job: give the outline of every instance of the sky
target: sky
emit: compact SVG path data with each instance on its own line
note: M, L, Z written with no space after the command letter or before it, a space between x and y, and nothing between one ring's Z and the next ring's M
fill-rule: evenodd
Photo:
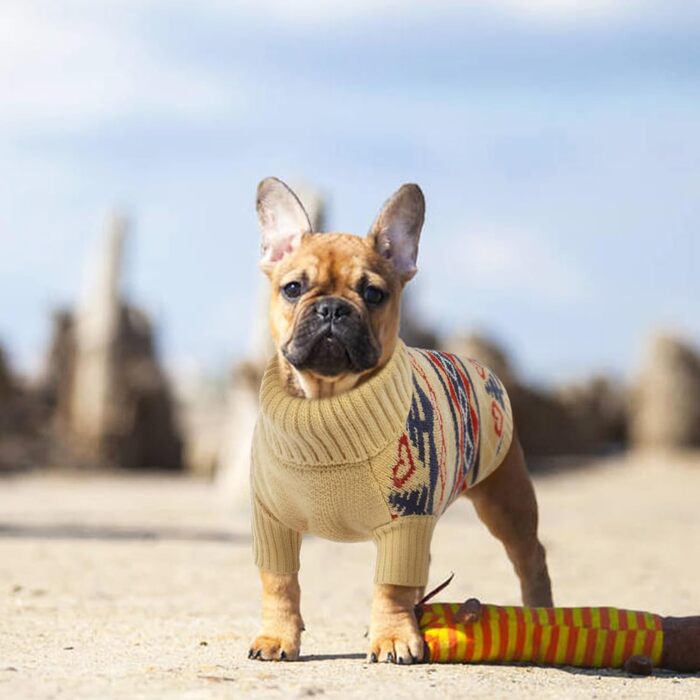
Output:
M4 0L0 6L0 338L16 367L29 372L41 367L52 309L75 303L90 253L99 243L109 210L123 210L131 221L125 289L130 299L150 312L159 327L159 346L169 366L219 373L247 351L260 280L254 198L257 181L269 175L312 184L328 196L330 229L365 234L383 201L404 182L419 182L428 200L417 277L411 284L412 311L447 334L459 328L485 331L504 343L524 377L545 382L574 380L595 371L630 377L649 331L662 326L700 344L700 7L691 0L485 0L432 2L369 0L336 3L307 0Z

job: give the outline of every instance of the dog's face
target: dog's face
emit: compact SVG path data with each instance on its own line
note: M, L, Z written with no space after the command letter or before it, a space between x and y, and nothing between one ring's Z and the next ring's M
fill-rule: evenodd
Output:
M353 387L363 378L384 365L393 353L398 338L401 294L404 285L415 274L418 243L424 216L424 198L417 185L405 185L386 203L366 237L340 233L313 233L303 206L290 189L279 180L269 178L259 183L257 209L262 232L262 268L271 280L270 321L272 336L286 371L290 391L312 398L335 394Z

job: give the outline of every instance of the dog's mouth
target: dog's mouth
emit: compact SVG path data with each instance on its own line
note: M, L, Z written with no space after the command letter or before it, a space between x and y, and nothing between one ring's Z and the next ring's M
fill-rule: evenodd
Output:
M354 323L349 323L338 326L328 323L319 324L314 328L310 328L308 323L301 323L290 341L282 349L283 356L292 366L301 371L310 371L318 375L329 377L335 377L343 374L363 372L375 366L379 359L379 352L366 325L358 320Z
M317 340L312 346L303 365L296 368L301 369L308 369L325 376L333 376L351 371L358 371L343 342L330 332Z

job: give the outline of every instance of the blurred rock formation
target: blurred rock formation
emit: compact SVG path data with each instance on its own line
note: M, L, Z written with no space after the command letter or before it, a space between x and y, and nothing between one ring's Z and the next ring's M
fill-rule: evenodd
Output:
M0 345L0 467L7 468L7 439L17 428L16 405L17 389L15 381L12 375L7 356L3 347Z
M577 423L581 444L584 452L623 448L628 442L628 433L627 390L625 386L608 377L595 375L585 381L562 386L555 391L555 395L565 408L569 416Z
M514 370L504 350L494 341L479 334L463 334L446 339L442 349L467 357L473 357L492 369L502 380L509 394L520 440L527 456L537 458L561 455L600 453L622 445L626 432L625 391L604 378L595 378L585 383L550 391L525 384ZM535 461L530 466L538 466Z
M514 372L503 348L495 340L477 332L469 333L460 332L446 338L441 344L441 349L464 357L476 359L491 369L501 380L508 390L517 384L514 376Z
M0 474L30 469L39 464L44 464L50 454L51 443L47 428L49 411L42 392L35 387L28 385L13 374L12 369L3 348L0 345Z
M632 444L639 447L664 448L677 448L700 447L700 352L681 339L668 334L656 334L649 339L644 356L641 371L631 393L631 436Z
M11 375L9 366L4 348L0 344L0 402L6 401L13 394L13 381Z
M404 290L401 305L400 337L409 346L429 349L437 347L438 343L438 337L436 333L421 317L417 309L414 301L415 297L410 286Z
M75 312L62 311L55 315L53 334L48 355L45 383L53 406L58 431L66 436L79 451L89 459L125 468L182 469L182 445L175 419L169 385L157 357L152 326L145 313L124 301L121 294L122 258L126 223L119 217L112 217L100 253L89 269L90 274Z
M147 315L124 299L121 284L126 225L122 218L112 217L99 254L89 267L90 274L75 309L55 312L43 376L35 382L14 376L8 358L0 345L0 470L21 470L37 466L84 467L111 465L127 468L189 469L196 474L216 477L222 496L242 513L248 506L249 452L258 409L259 383L273 348L268 327L269 284L263 276L253 305L249 355L234 366L229 379L178 376L178 400L175 400L155 348L155 332ZM408 345L440 349L477 359L494 370L508 389L520 438L532 467L547 466L548 458L572 455L593 455L628 446L660 448L700 447L700 351L675 336L656 334L648 342L639 376L630 390L604 375L551 389L524 382L501 344L479 333L458 333L444 339L416 312L410 287L403 301L401 335ZM306 184L294 185L317 231L325 229L326 207L323 197Z
M211 478L217 469L220 448L227 407L226 400L227 380L221 377L208 374L199 367L179 368L175 375L175 389L177 398L179 422L183 433L185 463L189 472L197 476Z
M65 310L54 311L52 322L51 338L47 354L43 382L54 412L54 420L59 431L70 430L70 410L72 398L72 388L74 380L74 365L76 357L75 330L73 315Z
M259 389L265 364L250 360L237 364L232 372L228 393L226 427L222 434L219 456L219 470L217 474L217 483L223 494L240 510L246 510L249 504L250 455L252 438L259 406Z

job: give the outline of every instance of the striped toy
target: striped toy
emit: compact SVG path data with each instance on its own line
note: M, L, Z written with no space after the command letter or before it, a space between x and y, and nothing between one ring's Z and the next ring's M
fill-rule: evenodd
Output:
M655 666L661 665L664 635L661 617L650 613L626 610L610 607L534 608L480 604L478 617L475 621L464 605L453 603L433 603L419 606L419 626L425 640L430 661L446 663L501 662L525 662L548 665L566 665L591 668L621 668L631 656L647 656Z

